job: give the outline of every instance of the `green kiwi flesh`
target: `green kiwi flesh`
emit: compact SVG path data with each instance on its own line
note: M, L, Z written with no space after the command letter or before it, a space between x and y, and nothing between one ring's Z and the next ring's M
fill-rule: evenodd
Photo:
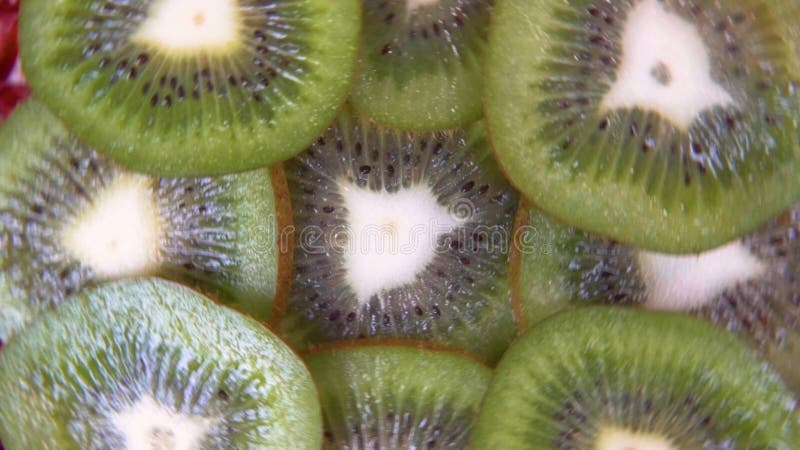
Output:
M597 0L507 0L497 5L489 38L485 95L487 120L495 152L511 181L537 206L563 221L641 248L668 253L700 252L720 245L751 231L800 200L800 184L795 182L800 171L797 78L798 70L797 27L798 2L788 1L625 0L616 2ZM698 80L681 78L683 68ZM653 43L652 50L638 46L636 42Z
M321 444L322 419L316 388L306 367L288 346L257 322L216 304L194 291L168 281L141 279L114 283L79 294L26 329L0 352L0 436L8 448L100 449L105 448L219 448L318 449Z
M160 178L130 173L78 141L39 103L29 101L19 107L0 130L0 341L5 341L42 311L60 303L71 294L102 281L140 275L158 275L193 286L229 305L262 320L270 319L274 300L280 291L289 255L282 254L278 242L278 229L285 218L279 217L280 199L269 170L264 169L213 178Z
M508 249L518 194L504 179L491 156L481 123L466 130L443 133L411 133L391 131L355 120L346 112L312 147L285 166L291 196L296 230L294 261L295 274L287 311L279 327L297 348L331 341L374 337L428 340L473 352L494 362L515 336L509 298L508 275ZM386 247L368 247L362 243L373 237ZM429 251L430 257L423 263L409 260ZM358 265L362 258L369 258L370 263ZM405 274L402 280L391 279L401 273Z
M319 387L324 420L323 449L373 449L390 450L413 449L466 449L477 412L491 376L488 368L462 355L420 348L375 344L367 346L342 347L311 354L306 361Z
M793 390L800 392L800 256L800 207L796 206L761 229L725 246L697 255L665 255L636 249L557 222L534 208L519 208L524 224L517 232L520 241L517 277L512 281L512 292L521 328L534 326L553 313L568 308L593 303L681 311L703 318L738 335L768 360Z
M290 0L278 2L259 0L198 1L164 0L57 1L33 0L22 6L20 15L21 51L25 74L33 90L85 143L106 153L117 162L134 170L167 176L212 175L242 171L278 162L300 152L332 121L346 97L356 62L361 10L359 0Z
M360 62L351 96L351 103L360 114L387 126L408 130L438 130L460 127L481 118L482 60L489 18L493 2L489 0L435 0L431 1L383 0L365 0L363 15L364 30L361 45Z
M523 335L504 356L495 372L475 426L472 449L590 449L606 450L626 448L697 449L771 448L788 450L800 442L795 401L777 377L734 337L696 319L670 313L642 311L620 308L594 307L559 314ZM645 440L659 445L643 445Z

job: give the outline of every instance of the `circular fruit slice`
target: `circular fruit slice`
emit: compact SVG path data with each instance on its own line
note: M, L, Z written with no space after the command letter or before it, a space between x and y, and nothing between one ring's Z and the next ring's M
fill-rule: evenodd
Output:
M514 335L508 288L508 245L518 196L502 176L492 158L481 124L467 131L415 134L394 132L355 122L346 114L310 148L286 166L295 219L295 278L282 328L298 347L329 341L373 336L431 340L471 351L493 360L500 356Z
M221 174L250 169L281 161L301 151L331 122L345 98L356 61L361 9L359 0L288 0L279 2L259 0L152 0L71 1L27 0L22 5L20 20L22 61L33 91L86 143L109 154L116 161L135 170L170 176Z
M800 392L800 249L800 205L773 220L764 228L743 238L700 254L680 255L662 254L635 249L593 234L560 224L534 208L521 207L518 217L522 224L516 233L519 238L512 265L515 269L511 284L513 302L521 328L535 325L554 312L582 304L595 303L639 306L650 309L683 311L706 319L740 336L769 360L790 386Z
M600 307L583 309L559 315L542 323L518 340L501 360L485 398L476 424L472 446L473 450L558 449L679 449L790 448L800 441L800 434L794 400L777 377L734 337L696 319L673 314Z
M163 449L218 448L317 449L321 446L321 414L315 386L305 366L285 344L261 325L213 302L189 289L167 281L141 279L110 284L75 296L55 311L45 315L0 352L0 437L9 448L134 448Z
M351 103L360 113L388 126L414 130L439 130L453 128L474 122L481 117L482 60L492 0L365 0L364 5L364 30L361 46L360 64L351 96Z
M195 287L259 319L266 320L272 313L273 299L287 294L291 254L279 251L278 232L290 219L285 180L280 170L260 170L213 178L156 178L126 171L75 139L40 105L31 101L20 107L0 130L0 341L6 340L39 313L81 289L102 281L140 275L157 275L180 281Z
M798 2L774 1L627 0L616 2L597 0L507 0L497 5L487 53L486 112L496 154L514 184L539 207L566 222L647 249L671 253L705 251L747 233L800 200L800 124L797 88L798 61L796 16L800 11Z
M337 347L310 355L307 359L308 366L319 387L324 420L323 449L424 449L437 450L466 448L470 438L474 421L492 372L486 367L464 356L453 353L395 345L370 344L366 345Z

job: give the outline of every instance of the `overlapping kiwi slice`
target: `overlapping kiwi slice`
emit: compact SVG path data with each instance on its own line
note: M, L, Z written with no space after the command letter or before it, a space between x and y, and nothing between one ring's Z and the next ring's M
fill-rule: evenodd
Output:
M323 449L379 449L383 450L420 449L463 449L467 447L479 406L488 385L491 373L487 367L463 355L430 349L372 343L367 345L337 346L311 354L306 361L319 387L324 420Z
M625 305L654 309L682 311L704 318L740 336L769 360L793 389L800 392L800 205L773 220L765 227L743 238L697 255L669 255L639 250L557 222L534 208L521 207L518 216L517 245L514 250L512 296L520 325L523 329L535 325L556 311L590 303Z
M556 449L728 449L751 448L790 449L800 441L795 402L778 378L734 337L696 319L670 313L613 308L586 308L559 315L544 322L519 339L504 356L495 372L477 420L472 445L473 450Z
M387 130L354 120L346 112L312 147L285 166L295 219L295 280L281 328L298 348L328 341L369 337L423 339L468 350L494 361L503 352L514 335L507 272L510 237L518 195L504 179L491 156L481 123L467 130L433 133L404 133Z
M0 352L0 436L9 448L105 449L110 448L181 449L202 448L318 449L321 444L321 412L316 390L308 370L290 348L260 324L212 302L196 292L168 281L140 279L113 283L79 294L29 327Z
M643 248L674 253L703 251L722 244L753 230L800 199L800 184L795 182L800 170L800 120L798 93L797 18L800 6L796 1L738 0L631 0L613 1L505 0L496 7L487 53L486 114L496 154L513 183L542 209L567 222Z
M158 275L190 284L263 321L271 316L274 299L288 294L291 262L290 248L281 253L278 229L291 219L285 181L281 169L265 169L214 178L157 178L129 172L75 139L39 103L29 102L19 108L0 129L0 341L4 341L41 312L83 288L104 281L138 275Z
M250 169L280 161L300 152L331 122L347 94L356 62L361 10L359 0L134 0L82 0L68 1L26 0L20 13L21 51L25 72L33 91L86 143L105 152L122 165L139 171L172 176L221 174Z
M360 64L351 96L352 103L359 113L383 124L402 129L421 130L440 130L466 125L481 118L481 100L483 57L489 18L493 0L364 0L363 19L364 28L360 56Z

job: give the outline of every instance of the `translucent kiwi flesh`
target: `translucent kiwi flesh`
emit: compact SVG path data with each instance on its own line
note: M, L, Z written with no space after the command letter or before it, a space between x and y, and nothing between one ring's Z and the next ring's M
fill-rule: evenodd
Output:
M307 358L308 366L319 385L324 421L323 449L459 449L466 448L470 438L474 420L491 374L488 368L466 357L457 354L433 350L392 345L369 344L334 348L314 353Z
M426 1L404 0L366 0L364 4L364 30L361 47L360 62L351 96L351 103L360 114L385 125L406 130L438 130L459 127L481 119L482 59L493 0L438 0Z
M564 221L638 247L668 253L698 252L715 247L753 230L800 199L800 184L794 182L800 169L797 84L798 54L796 47L798 4L790 1L627 0L616 2L585 0L567 3L553 0L508 0L497 6L487 52L486 113L496 155L513 183L542 209Z
M321 444L321 416L317 392L307 369L290 348L257 322L215 304L198 293L171 282L143 279L109 284L97 289L83 291L23 331L0 352L0 417L0 437L9 448L99 449L104 448L211 448L318 449Z
M368 337L424 339L472 351L491 360L497 359L513 337L508 288L507 257L517 194L502 177L490 155L482 128L479 124L467 131L413 134L390 131L352 120L346 113L312 147L286 165L295 219L295 277L286 315L279 326L298 348L330 341Z
M25 73L33 90L84 142L107 153L120 164L138 171L173 176L222 174L256 168L284 160L301 151L330 122L345 99L356 62L361 10L359 0L290 0L278 2L259 0L198 1L174 0L46 1L34 0L23 5L20 16L21 52Z
M644 448L675 449L792 448L800 439L795 400L776 376L734 337L696 319L670 313L641 311L619 308L593 307L562 313L544 322L520 338L504 356L498 366L484 401L474 430L473 449L597 449Z
M708 320L736 334L766 357L792 388L800 393L800 269L800 209L794 208L771 221L766 227L740 239L698 255L666 255L636 249L559 223L534 208L520 208L519 251L514 263L518 267L512 280L512 297L522 329L534 326L553 313L571 307L593 303L682 311Z
M274 299L285 294L289 255L281 255L277 231L289 219L279 203L288 203L288 198L280 198L282 177L280 170L261 170L213 178L159 178L130 173L75 139L40 104L29 102L19 108L0 131L0 300L0 341L4 341L43 310L59 304L71 294L102 281L139 275L159 275L194 286L230 305L263 320L270 318Z

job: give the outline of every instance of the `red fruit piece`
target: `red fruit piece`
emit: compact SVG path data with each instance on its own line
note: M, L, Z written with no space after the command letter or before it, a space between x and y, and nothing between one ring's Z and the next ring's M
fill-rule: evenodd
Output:
M19 102L27 98L30 93L28 86L20 85L2 85L0 88L0 122L8 116Z
M18 49L17 30L17 15L14 13L4 13L0 12L0 81L5 81L13 69L17 56Z
M0 13L17 13L19 9L20 0L0 0Z

